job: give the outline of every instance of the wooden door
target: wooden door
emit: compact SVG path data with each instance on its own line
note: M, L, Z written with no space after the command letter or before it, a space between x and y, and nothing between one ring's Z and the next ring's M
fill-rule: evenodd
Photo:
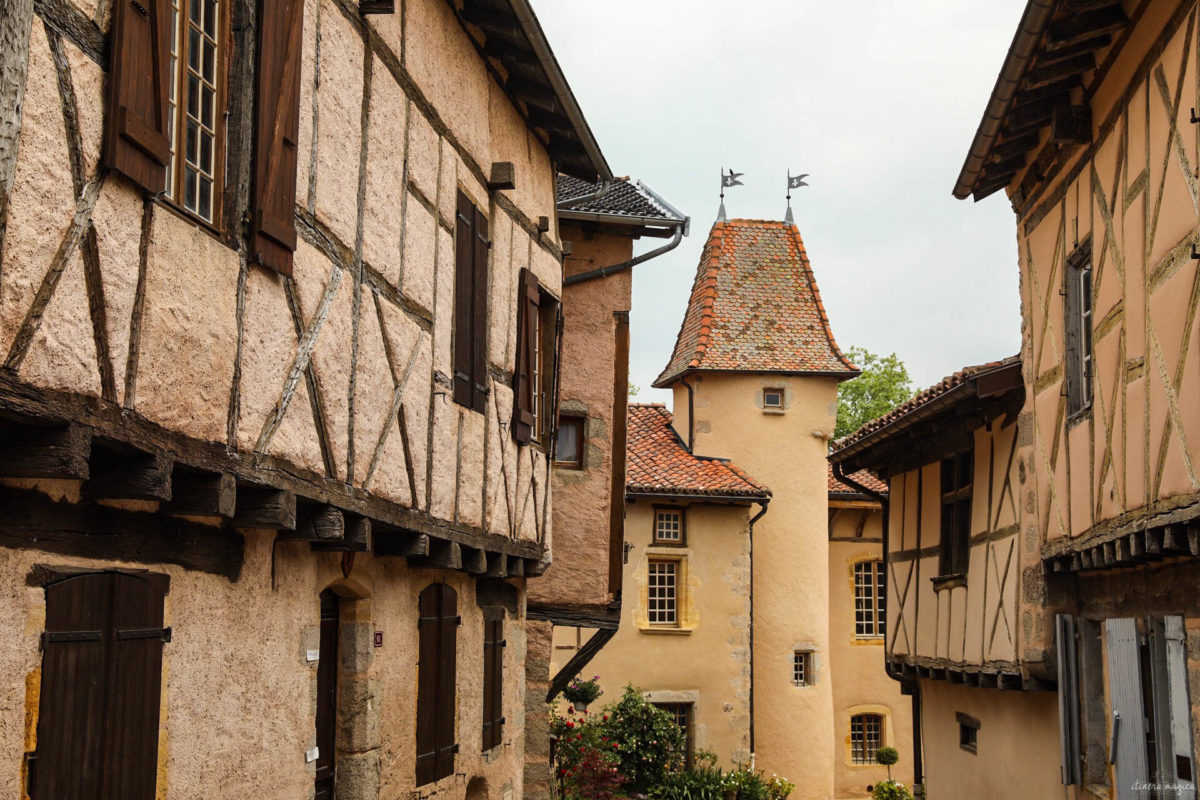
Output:
M330 590L325 590L320 597L320 639L317 678L316 737L318 752L316 761L315 800L330 800L334 797L337 693L338 627L340 604L338 596Z
M140 576L114 573L88 573L46 586L46 629L43 638L42 681L38 722L38 746L30 765L30 797L34 800L153 800L156 791L162 649L170 630L163 628L163 591Z

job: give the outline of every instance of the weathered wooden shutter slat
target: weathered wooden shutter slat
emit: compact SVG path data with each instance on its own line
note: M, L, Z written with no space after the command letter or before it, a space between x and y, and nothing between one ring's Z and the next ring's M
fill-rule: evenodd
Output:
M294 253L297 243L294 219L299 119L300 70L303 39L303 0L273 0L260 3L255 170L252 222L254 256L260 264L286 275L292 275Z
M488 299L489 227L487 218L479 209L474 209L474 239L472 309L473 328L472 355L472 392L474 410L481 412L486 411L487 396L489 389L487 382L487 347L488 319L487 311Z
M1137 782L1149 782L1146 747L1138 632L1135 620L1130 618L1114 618L1105 621L1105 644L1107 652L1109 693L1113 717L1109 719L1110 731L1116 726L1115 748L1116 784L1118 800L1135 800L1138 796L1133 787Z
M107 166L126 176L147 192L160 192L165 188L166 166L170 157L170 136L167 119L167 91L170 67L171 8L168 0L119 0L114 6L110 50L110 66L104 161Z
M493 652L495 648L493 624L491 620L485 620L484 627L483 660L482 749L486 751L494 746L494 732L492 708L493 703L492 696L495 690L495 678Z
M455 403L468 407L473 407L473 308L475 267L474 228L475 208L463 192L459 191L457 197L455 260L456 267L455 284L453 350L453 396Z
M114 635L109 674L108 716L105 734L106 746L107 798L126 800L154 800L156 793L163 641L161 637L122 638ZM161 590L142 578L123 574L111 574L114 586L112 626L114 631L129 630L163 629L163 596Z
M435 772L437 779L453 774L455 755L458 749L455 736L457 629L460 621L457 612L457 599L455 591L447 584L437 584L440 588L438 684L438 694L436 711L437 753Z
M504 643L503 618L498 618L492 622L493 630L492 666L494 687L492 697L491 709L493 745L498 746L502 741L504 720L503 709L503 675Z
M99 795L104 731L103 719L110 638L52 637L48 635L44 639L36 760L30 795L34 800L93 800ZM108 574L87 574L46 587L46 633L106 630L110 628L111 580Z
M417 715L416 758L416 784L420 786L435 781L435 772L437 741L436 726L436 700L439 676L437 671L439 622L439 591L436 584L428 587L421 592L419 599L419 619Z
M523 268L520 273L517 305L518 327L516 369L514 375L514 407L513 430L514 437L519 444L527 444L533 439L534 392L538 390L533 384L534 359L536 355L536 338L538 331L538 318L539 290L536 276L527 268Z
M1057 664L1061 761L1061 782L1065 785L1076 785L1082 783L1080 760L1079 701L1075 621L1071 615L1059 614L1055 618L1056 643L1058 660Z
M314 800L333 800L334 795L337 703L337 678L338 668L340 599L332 590L326 589L319 595L320 613L319 658L317 668L317 700L315 718L315 742L318 749L318 757L315 764Z
M1187 645L1183 618L1178 616L1167 616L1162 620L1165 636L1166 688L1169 723L1166 727L1169 732L1169 761L1165 764L1166 772L1173 777L1169 782L1183 788L1177 789L1175 796L1181 799L1193 800L1196 796L1191 713L1188 684Z

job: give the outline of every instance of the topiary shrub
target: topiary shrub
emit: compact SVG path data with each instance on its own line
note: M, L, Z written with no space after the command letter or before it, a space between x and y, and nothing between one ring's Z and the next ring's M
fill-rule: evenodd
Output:
M889 780L891 780L890 766L899 761L899 753L894 747L881 747L876 750L876 762L887 767Z

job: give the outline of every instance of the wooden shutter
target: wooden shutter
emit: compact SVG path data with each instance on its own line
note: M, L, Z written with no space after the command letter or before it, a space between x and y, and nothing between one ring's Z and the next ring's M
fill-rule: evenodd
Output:
M440 588L438 692L436 714L436 738L437 752L435 773L437 780L454 773L454 758L458 748L455 737L457 630L458 624L456 592L447 584L437 584Z
M38 728L38 746L31 783L33 800L153 800L156 794L163 638L163 592L142 577L113 573L94 573L73 577L47 587L47 617Z
M456 235L455 256L456 260L453 353L453 394L454 402L469 408L473 407L473 348L475 336L473 328L473 314L475 263L474 233L473 228L476 210L464 193L459 190L457 198Z
M532 381L538 328L540 293L537 279L531 270L524 268L520 271L517 307L517 349L516 368L514 376L513 433L518 444L529 444L533 435L533 424L534 394L537 390Z
M419 622L417 720L416 761L416 784L420 786L434 781L437 743L436 724L436 706L438 682L438 663L439 655L438 640L440 616L439 610L440 584L433 584L422 591L419 597Z
M502 612L485 612L483 716L483 749L488 750L502 743L502 731L505 720L503 714L503 657L505 644ZM485 619L493 614L495 618Z
M167 91L170 67L171 9L169 0L117 0L113 8L112 34L110 41L110 65L104 160L106 166L123 174L146 191L156 193L165 189L166 167L170 157L170 135L167 118Z
M1167 616L1162 621L1165 645L1166 708L1160 708L1158 712L1165 722L1160 728L1166 733L1162 771L1168 777L1165 782L1192 788L1176 790L1175 796L1179 798L1196 798L1195 785L1196 778L1194 766L1191 711L1188 686L1187 645L1183 618L1178 616Z
M334 794L336 740L337 679L338 669L340 599L332 590L326 589L320 595L320 621L319 656L317 671L317 700L315 718L315 741L319 752L315 765L314 800L333 800Z
M490 244L488 238L489 227L487 217L478 209L474 209L474 262L472 304L473 329L472 334L472 385L473 409L479 412L485 412L488 392L487 373L487 340L488 324L487 307L488 285L488 259Z
M1061 782L1065 785L1076 785L1082 783L1080 760L1079 697L1075 621L1071 615L1056 614L1055 622L1057 661L1061 767Z
M1147 759L1138 631L1135 620L1128 617L1105 620L1105 642L1107 653L1109 693L1112 715L1109 720L1110 744L1110 761L1115 764L1115 780L1118 800L1134 800L1141 794L1133 790L1136 782L1149 782Z
M253 205L252 210L253 256L261 265L291 276L297 240L294 219L296 192L297 146L299 118L300 71L303 42L303 0L265 0L260 4L257 103Z

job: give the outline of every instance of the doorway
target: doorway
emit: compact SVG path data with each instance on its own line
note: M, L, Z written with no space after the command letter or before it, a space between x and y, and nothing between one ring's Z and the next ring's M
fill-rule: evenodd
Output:
M336 755L337 685L338 672L340 598L329 588L320 594L320 637L317 673L316 738L317 753L315 780L315 800L333 800L334 794Z

